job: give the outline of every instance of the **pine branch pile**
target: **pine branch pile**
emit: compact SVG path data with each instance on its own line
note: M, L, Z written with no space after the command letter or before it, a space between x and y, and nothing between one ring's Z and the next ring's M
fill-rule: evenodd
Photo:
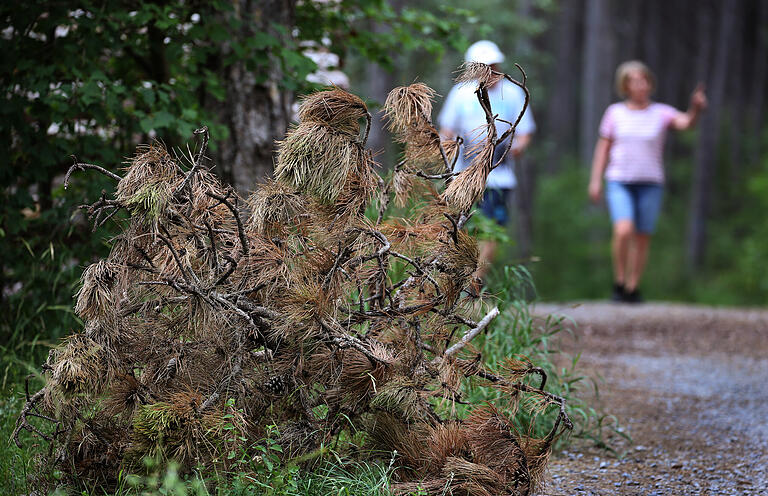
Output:
M404 159L390 182L379 180L371 152L364 147L371 117L361 99L338 88L319 92L302 101L300 122L279 145L275 176L244 200L212 174L207 156L208 129L198 129L198 152L179 157L157 144L140 148L119 177L113 200L103 196L87 208L97 227L124 209L128 215L108 257L85 269L75 308L85 327L52 350L43 368L46 385L28 398L13 437L26 428L50 443L49 462L70 476L109 488L121 470L138 471L145 456L178 461L183 468L231 469L227 453L251 453L270 425L276 425L285 460L300 459L343 436L362 447L355 456L398 452L395 490L405 493L422 486L431 494L530 494L540 482L552 442L570 426L562 398L544 391L544 372L524 360L510 360L503 369L491 372L470 342L499 314L495 307L477 322L468 317L480 305L472 289L478 254L477 242L462 228L493 164L483 152L477 156L478 171L452 172L459 143L442 141L429 120L434 92L422 84L394 89L387 100L386 115L396 139L405 145ZM452 406L461 401L468 382L503 391L506 399L496 405L477 405L467 419L458 419ZM517 406L542 412L555 405L557 418L552 431L541 440L530 436L530 427L516 425L512 417ZM409 200L421 206L409 220L385 217L392 189L402 203ZM363 213L376 198L379 218L371 221ZM492 150L498 143L494 131L479 147ZM531 384L530 375L543 377L538 387ZM98 169L87 164L74 164L73 169ZM478 81L480 98L486 82Z

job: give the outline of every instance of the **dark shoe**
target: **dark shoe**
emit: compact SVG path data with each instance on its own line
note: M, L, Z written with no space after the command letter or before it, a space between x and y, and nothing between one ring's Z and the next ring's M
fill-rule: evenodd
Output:
M627 303L637 304L638 303L643 303L644 301L638 289L637 288L630 292L626 292L623 301Z
M623 284L615 283L614 282L611 300L615 302L621 302L625 301L626 294L625 289Z

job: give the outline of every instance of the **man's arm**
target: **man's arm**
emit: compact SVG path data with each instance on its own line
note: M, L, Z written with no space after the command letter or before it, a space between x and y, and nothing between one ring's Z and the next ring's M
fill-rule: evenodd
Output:
M455 139L458 134L452 129L444 127L439 128L439 134L443 140L450 140Z
M522 134L514 138L513 145L510 151L515 159L516 158L522 155L531 143L533 134L529 133L527 134Z

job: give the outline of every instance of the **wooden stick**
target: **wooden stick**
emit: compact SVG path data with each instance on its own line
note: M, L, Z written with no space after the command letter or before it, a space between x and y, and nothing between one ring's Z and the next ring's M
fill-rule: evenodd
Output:
M452 346L444 353L443 357L449 357L459 352L464 347L486 327L499 313L498 307L494 307L475 327L466 332L459 341Z

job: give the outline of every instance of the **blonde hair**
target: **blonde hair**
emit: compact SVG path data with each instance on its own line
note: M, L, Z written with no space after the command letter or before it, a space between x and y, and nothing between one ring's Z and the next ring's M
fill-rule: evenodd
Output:
M655 88L655 77L647 65L638 60L631 60L622 63L618 67L615 74L615 88L619 96L623 97L627 97L626 85L630 72L639 71L646 77L651 86L652 90Z

